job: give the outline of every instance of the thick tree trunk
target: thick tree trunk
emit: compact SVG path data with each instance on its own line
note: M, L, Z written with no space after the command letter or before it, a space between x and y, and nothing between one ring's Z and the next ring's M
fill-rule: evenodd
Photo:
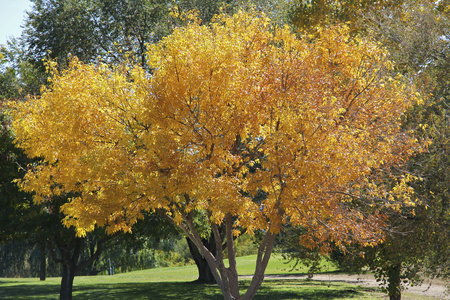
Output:
M401 277L401 263L400 263L390 267L388 271L388 289L389 299L392 300L401 300L401 280L400 275Z
M63 264L63 270L60 289L60 300L72 300L73 281L74 281L75 274L75 270L74 266L71 266L71 262L67 264Z
M72 300L72 293L74 277L77 270L78 265L78 259L79 259L84 241L84 239L76 237L74 233L68 238L68 241L62 242L61 235L57 235L55 239L62 259L55 259L55 261L61 263L63 268L61 281L60 292L60 300Z
M198 271L199 276L195 283L203 283L212 284L217 283L211 271L210 267L205 258L200 252L197 246L188 238L186 238L189 248L191 254L196 264ZM213 253L215 253L215 243L213 235L211 235L209 240L205 239L202 239L203 244Z

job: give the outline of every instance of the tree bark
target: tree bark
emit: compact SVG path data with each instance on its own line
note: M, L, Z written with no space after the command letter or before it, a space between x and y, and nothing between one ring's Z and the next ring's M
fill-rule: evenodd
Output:
M234 246L233 235L233 223L231 214L227 214L225 219L227 244L229 264L229 268L227 269L231 295L236 299L240 299L239 285L238 280L237 266Z
M62 275L60 290L60 300L72 300L72 294L74 277L77 270L77 265L79 258L81 254L82 247L84 243L84 239L75 237L75 233L69 238L67 243L63 244L58 247L60 252L63 270Z
M60 289L60 300L72 300L72 297L73 283L75 275L75 271L76 271L74 267L71 263L66 263L68 264L63 264L63 270Z
M45 281L46 279L46 241L41 241L40 248L40 266L39 273L40 281Z
M205 258L200 252L195 244L188 238L186 238L189 248L191 254L196 264L198 270L199 278L193 282L197 283L201 283L212 284L217 283L211 271L210 267ZM203 244L212 252L210 253L215 253L215 243L214 236L211 234L209 239L202 239Z
M388 289L389 299L392 300L401 300L401 277L400 279L401 273L401 262L390 267L388 271Z
M224 259L222 247L223 241L220 234L217 223L212 223L211 228L215 238L216 244L216 249L218 249L215 254L215 259L213 264L219 272L222 283L220 286L224 296L224 300L235 300L236 298L232 296L231 292L229 279L228 272L226 268L224 263ZM210 263L210 261L207 262Z
M229 253L229 258L231 259L229 268L225 267L222 247L223 239L220 234L217 224L211 222L211 227L214 237L217 251L214 253L207 249L194 225L192 215L188 214L181 214L184 222L178 223L168 214L161 210L157 210L163 217L177 225L197 247L203 255L210 267L212 273L223 294L225 300L250 300L254 298L258 289L260 288L264 277L264 273L268 264L274 245L276 234L268 230L259 248L256 265L255 273L250 286L242 298L239 293L238 278L236 267L235 254L235 250L233 246L232 227L232 221L227 215L226 221L227 229L226 236L228 240L227 245Z
M268 231L265 235L263 240L258 250L255 272L250 285L245 294L243 295L242 300L250 300L254 298L258 290L261 286L264 279L264 274L268 264L273 248L276 236L276 235Z
M217 283L222 291L224 291L224 283L218 271L218 263L214 254L209 251L202 242L202 240L200 236L196 230L191 217L183 216L185 223L178 224L174 221L172 217L166 214L162 213L162 216L169 220L178 226L187 236L198 248L201 252L208 263L210 267L212 273ZM221 240L219 235L220 241L217 241L217 236L215 236L216 246ZM216 251L216 254L220 252L221 251Z

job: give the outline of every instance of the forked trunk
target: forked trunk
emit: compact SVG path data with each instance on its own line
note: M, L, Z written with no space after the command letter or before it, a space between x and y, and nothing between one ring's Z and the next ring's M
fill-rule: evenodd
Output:
M226 233L229 263L229 268L225 267L222 248L223 240L219 232L217 224L211 222L211 228L216 244L216 250L214 254L206 247L194 225L192 214L182 215L184 223L177 224L171 216L161 211L157 211L163 216L180 227L187 236L195 245L200 251L210 267L212 273L223 294L225 300L250 300L254 298L264 279L264 273L268 264L274 245L276 235L268 229L258 251L255 273L249 288L244 295L240 296L237 268L235 256L235 251L233 243L233 223L231 213L225 217ZM185 195L185 196L189 203L189 196Z
M258 250L255 272L250 285L245 294L242 298L242 300L250 300L254 298L258 290L261 286L264 279L264 274L268 264L272 252L276 236L277 235L267 232Z
M244 295L241 296L239 292L239 286L237 268L235 257L235 250L232 242L230 244L227 240L229 263L229 267L226 268L223 261L223 256L221 248L222 240L215 224L212 224L212 229L216 242L216 248L221 249L215 252L215 256L203 245L198 242L202 241L196 233L192 234L190 231L188 236L194 238L193 242L198 246L211 268L211 270L224 296L224 300L250 300L254 298L264 279L264 274L272 252L275 239L275 234L267 233L262 243L259 248L256 265L255 273L250 286ZM232 229L228 224L232 224L227 222L227 238L232 241Z

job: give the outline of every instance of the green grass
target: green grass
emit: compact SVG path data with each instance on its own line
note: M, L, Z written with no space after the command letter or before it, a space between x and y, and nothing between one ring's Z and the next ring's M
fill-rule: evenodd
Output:
M185 266L183 267L161 268L138 271L110 276L76 276L74 283L74 299L122 299L126 300L145 299L172 299L176 300L201 299L223 299L220 290L214 285L202 285L190 283L196 279L196 266ZM312 280L296 279L267 279L263 284L255 299L379 299L382 295L378 290L374 289L341 283L325 283ZM43 282L36 278L0 278L0 299L58 299L60 278L49 278ZM274 275L280 274L293 275L305 274L306 269L301 269L294 272L287 272L290 268L280 257L274 256L269 264L266 273ZM249 275L253 274L255 256L238 257L239 275ZM247 279L240 282L243 292L251 281ZM336 270L331 266L325 266L323 271L332 272Z

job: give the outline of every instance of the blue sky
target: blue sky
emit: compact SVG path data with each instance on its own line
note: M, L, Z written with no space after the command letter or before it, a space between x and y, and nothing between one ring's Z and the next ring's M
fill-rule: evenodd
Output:
M32 2L28 0L0 0L0 44L6 44L6 41L12 36L19 37L22 31L21 25L25 24L24 23L25 13L26 10L30 11Z

